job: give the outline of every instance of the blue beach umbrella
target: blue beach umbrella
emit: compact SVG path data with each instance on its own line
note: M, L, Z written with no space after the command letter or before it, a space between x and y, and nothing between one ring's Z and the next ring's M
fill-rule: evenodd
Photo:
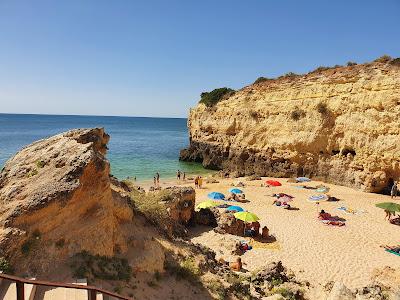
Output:
M233 211L240 212L245 210L239 206L229 206L227 209L227 211Z
M237 188L232 188L228 191L231 193L238 194L242 194L243 192L243 191Z
M301 182L309 182L312 180L310 178L304 177L298 177L297 176L296 181Z
M328 196L324 195L313 195L308 198L308 200L311 202L315 202L313 203L319 202L326 201L328 200Z
M224 194L217 192L212 192L208 194L208 198L215 200L224 200L225 198Z

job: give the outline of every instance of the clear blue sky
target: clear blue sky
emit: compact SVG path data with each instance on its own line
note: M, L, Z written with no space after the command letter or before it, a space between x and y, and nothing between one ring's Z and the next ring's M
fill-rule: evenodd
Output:
M400 0L394 0L274 0L149 0L143 1L126 0L110 1L94 0L34 1L0 0L0 112L26 113L112 115L185 117L189 109L197 103L201 92L224 86L238 89L252 82L259 76L272 77L291 71L301 74L321 65L343 64L350 60L364 63L384 54L400 57Z

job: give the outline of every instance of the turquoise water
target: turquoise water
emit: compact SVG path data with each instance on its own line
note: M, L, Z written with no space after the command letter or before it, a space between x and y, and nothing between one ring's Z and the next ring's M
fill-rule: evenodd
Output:
M107 156L111 164L111 173L121 179L136 176L139 181L153 178L155 172L159 172L162 178L173 177L178 169L190 173L205 173L206 171L200 164L179 162L179 149L187 147L188 143L187 119L174 118L113 117L83 116L38 115L0 114L0 168L15 153L24 146L29 144L39 139L45 138L64 131L75 128L104 127L106 131L111 137Z

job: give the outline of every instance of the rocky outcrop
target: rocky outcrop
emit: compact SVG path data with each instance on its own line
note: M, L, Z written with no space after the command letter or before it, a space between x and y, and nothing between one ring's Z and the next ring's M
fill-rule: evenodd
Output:
M244 222L238 219L234 216L233 212L225 212L220 214L217 218L217 227L213 230L216 232L222 234L230 234L239 236L243 236L244 234L244 230L245 226Z
M191 221L194 216L195 200L195 190L190 187L173 187L168 189L168 196L163 199L163 202L172 220L177 223L187 225Z
M113 190L109 176L110 166L105 157L109 136L100 128L74 130L38 141L24 148L8 161L0 174L0 247L2 254L8 257L20 270L30 270L36 274L51 268L51 264L81 251L87 250L94 254L110 256L128 251L127 239L121 228L126 223L132 221L133 213L127 202L127 198ZM30 259L32 254L36 259ZM26 268L23 263L29 264Z
M238 91L233 95L211 107L200 104L190 111L188 125L190 132L190 148L181 151L181 159L200 162L207 168L225 170L236 176L252 175L251 174L282 177L308 176L339 184L355 187L372 192L381 192L400 177L400 67L395 60L344 67L338 67L311 72L305 75L288 75L250 85Z

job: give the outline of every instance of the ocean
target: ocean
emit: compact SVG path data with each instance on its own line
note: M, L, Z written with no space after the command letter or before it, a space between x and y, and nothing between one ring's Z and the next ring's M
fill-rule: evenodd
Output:
M180 149L187 147L189 142L187 126L187 119L179 118L118 117L96 116L39 115L5 114L0 114L0 169L8 159L24 146L29 144L39 139L45 138L75 128L104 127L106 132L110 135L109 149L107 156L111 164L111 173L120 179L136 176L138 180L147 180L152 179L155 173L159 172L162 178L169 178L174 177L178 169L189 173L204 173L208 172L198 163L179 162L179 153Z

